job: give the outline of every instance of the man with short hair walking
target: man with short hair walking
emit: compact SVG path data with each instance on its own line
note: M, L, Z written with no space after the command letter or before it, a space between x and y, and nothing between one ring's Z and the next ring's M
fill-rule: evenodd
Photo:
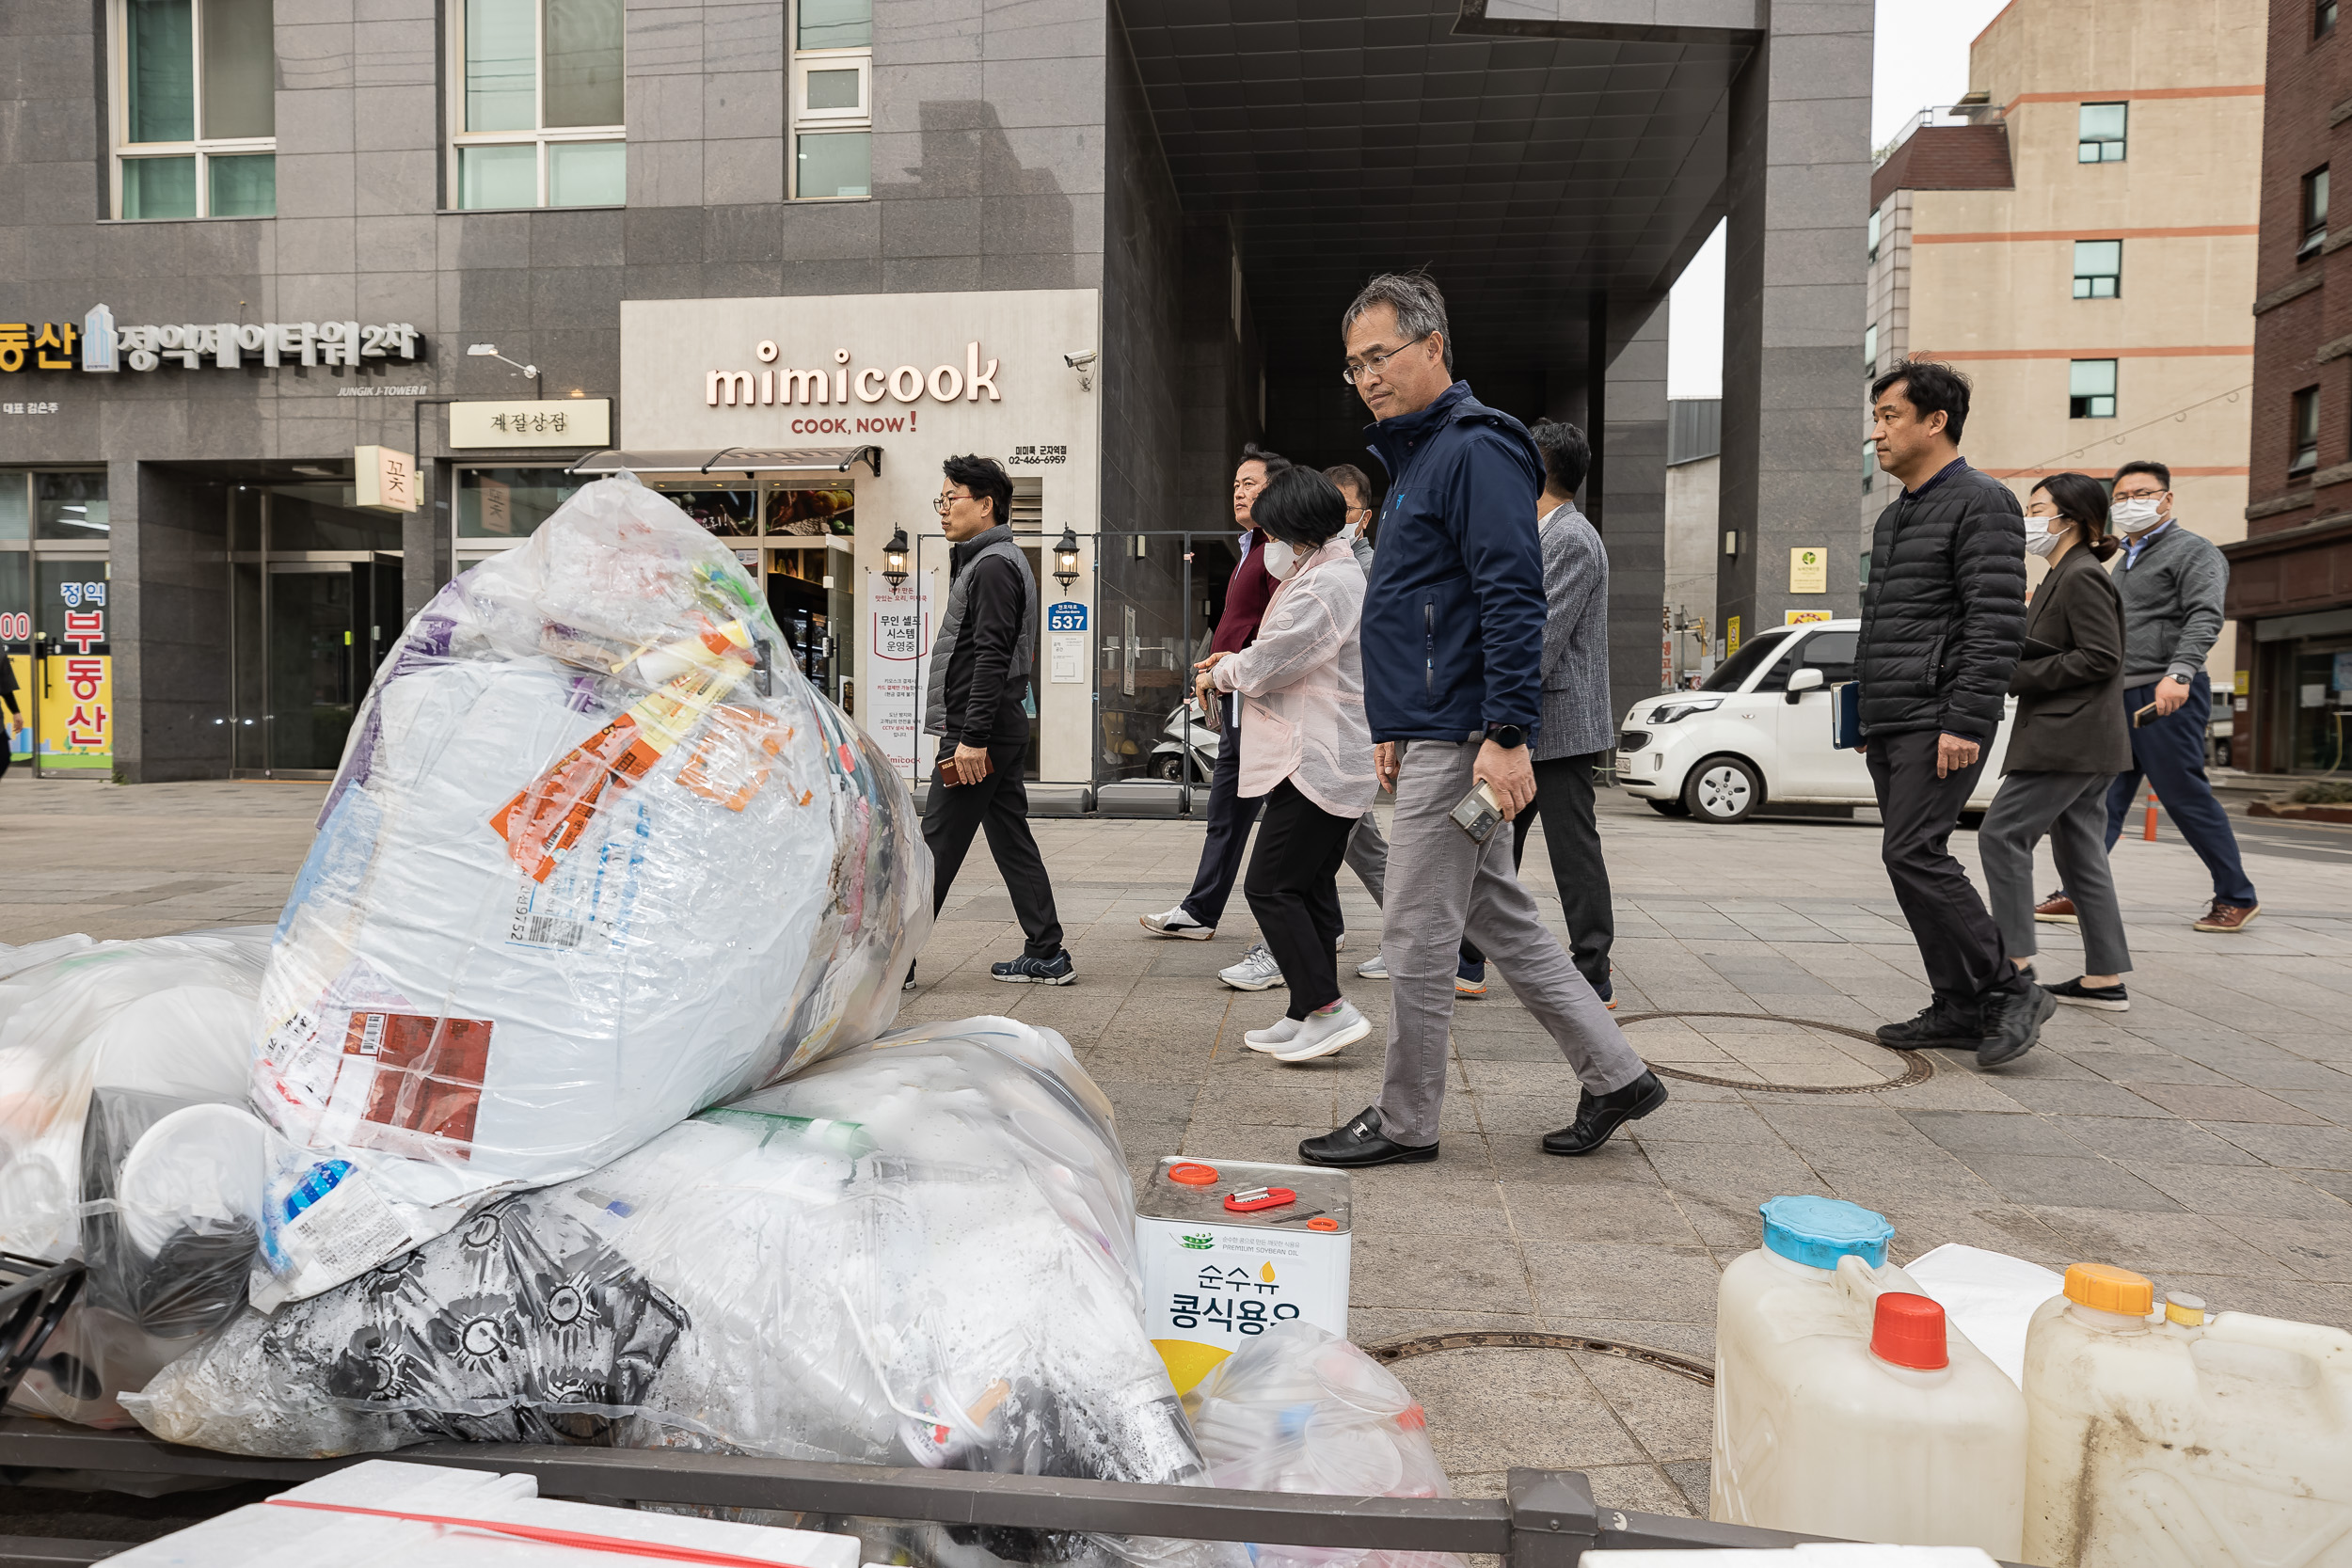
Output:
M1877 1029L1879 1041L1898 1051L1944 1046L1975 1049L1980 1066L1994 1066L2025 1053L2058 1004L2006 959L1997 927L1947 844L2003 721L2006 694L2025 638L2024 512L2009 487L1968 466L1957 448L1970 409L1967 379L1941 363L1915 359L1879 377L1871 388L1873 438L1880 466L1905 487L1875 523L1856 658L1863 746L1883 822L1882 857L1933 989L1931 1005L1914 1019Z
M1026 819L1025 769L1033 657L1038 620L1036 581L1009 530L1010 479L993 459L968 455L948 458L943 465L945 481L935 505L951 544L951 585L932 651L926 694L925 731L942 737L924 811L923 832L935 863L934 913L940 909L977 832L983 829L1026 939L1022 956L991 966L993 979L1064 986L1075 980L1074 963L1065 947L1048 874Z
M2110 520L2125 539L2122 566L2112 569L2122 600L2125 627L2123 695L2127 722L2153 707L2146 720L2129 728L2134 766L2117 776L2108 790L2106 842L2111 851L2145 780L2212 878L2213 903L2192 927L2201 932L2227 933L2242 930L2260 912L2259 899L2245 868L2226 811L2216 799L2205 770L2205 734L2213 700L2205 659L2223 625L2229 562L2216 545L2175 520L2169 467L2154 460L2135 460L2117 469L2112 485ZM2071 898L2062 890L2036 908L2037 919L2072 924L2077 919Z
M1381 1098L1331 1133L1301 1142L1301 1158L1315 1164L1362 1166L1437 1159L1459 946L1466 933L1484 950L1576 1069L1582 1087L1575 1120L1541 1140L1547 1153L1580 1156L1599 1148L1624 1121L1651 1114L1667 1097L1550 933L1513 868L1510 835L1498 829L1474 841L1452 815L1476 784L1485 783L1507 820L1532 805L1536 789L1528 750L1540 723L1546 600L1534 512L1544 464L1521 424L1478 402L1453 375L1453 348L1442 295L1427 277L1384 275L1370 280L1342 318L1346 378L1374 415L1373 448L1391 474L1360 633L1375 768L1395 792L1382 941L1392 994Z

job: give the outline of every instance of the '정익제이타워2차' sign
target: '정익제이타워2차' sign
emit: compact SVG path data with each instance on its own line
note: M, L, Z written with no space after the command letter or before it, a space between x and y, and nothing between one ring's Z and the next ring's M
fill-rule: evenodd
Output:
M249 362L263 366L358 367L371 362L412 362L420 358L423 337L411 323L375 324L357 322L245 323L239 322L119 325L103 303L91 309L81 323L0 323L0 374L78 370L88 372L151 372L171 363L189 370L203 368L236 369Z

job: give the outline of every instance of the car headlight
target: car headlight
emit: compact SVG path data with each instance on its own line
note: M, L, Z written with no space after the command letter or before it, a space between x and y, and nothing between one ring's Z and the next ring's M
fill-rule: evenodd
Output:
M1655 708L1651 712L1649 721L1655 724L1668 724L1677 722L1692 715L1713 710L1721 706L1724 701L1721 696L1708 699Z

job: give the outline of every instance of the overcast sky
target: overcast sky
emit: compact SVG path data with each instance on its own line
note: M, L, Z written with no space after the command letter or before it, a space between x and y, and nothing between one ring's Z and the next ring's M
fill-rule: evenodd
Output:
M2001 0L1877 0L1871 132L1873 146L1884 144L1919 108L1950 104L1967 90L1969 44L2004 7ZM1672 293L1669 365L1669 396L1701 398L1721 396L1724 234L1720 226L1678 281Z

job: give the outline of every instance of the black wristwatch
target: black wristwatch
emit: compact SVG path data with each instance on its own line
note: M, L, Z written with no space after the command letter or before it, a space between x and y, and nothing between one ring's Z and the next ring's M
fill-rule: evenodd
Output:
M1505 749L1519 749L1527 743L1527 732L1524 726L1514 724L1488 724L1486 733L1486 738Z

